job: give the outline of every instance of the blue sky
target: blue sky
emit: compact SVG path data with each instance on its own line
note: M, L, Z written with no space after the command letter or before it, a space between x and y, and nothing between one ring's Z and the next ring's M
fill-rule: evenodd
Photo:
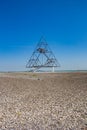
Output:
M19 70L25 70L25 66L27 61L31 55L33 50L35 47L41 36L43 35L47 41L49 45L55 54L61 65L61 69L87 69L87 0L0 0L0 71Z

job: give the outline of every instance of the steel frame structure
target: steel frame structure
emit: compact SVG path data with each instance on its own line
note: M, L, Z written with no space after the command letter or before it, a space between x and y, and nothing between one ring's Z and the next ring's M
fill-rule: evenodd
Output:
M42 36L34 51L28 62L26 66L26 68L32 68L37 69L35 70L45 67L43 68L47 67L45 68L52 67L60 67L60 65L55 56L49 47L46 41Z

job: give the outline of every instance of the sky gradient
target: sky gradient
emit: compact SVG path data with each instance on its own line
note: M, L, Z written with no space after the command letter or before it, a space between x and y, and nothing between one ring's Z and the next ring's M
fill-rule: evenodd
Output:
M56 57L60 63L61 64L61 68L59 69L70 69L68 70L74 69L78 70L79 69L83 70L86 69L87 71L87 0L0 0L0 71L5 71L26 70L25 67L27 62L31 55L41 36L43 35L47 41L50 47L53 51L54 52Z

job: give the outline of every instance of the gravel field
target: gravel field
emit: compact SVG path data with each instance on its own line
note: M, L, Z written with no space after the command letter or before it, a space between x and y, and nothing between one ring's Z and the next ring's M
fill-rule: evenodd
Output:
M78 72L80 73L0 73L0 130L87 130L87 73L82 73Z

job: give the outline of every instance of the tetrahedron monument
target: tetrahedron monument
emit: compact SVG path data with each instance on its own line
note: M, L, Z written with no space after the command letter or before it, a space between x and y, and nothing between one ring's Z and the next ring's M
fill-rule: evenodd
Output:
M26 66L28 68L32 68L37 70L43 67L43 68L47 67L45 68L50 67L60 67L60 65L56 58L55 57L53 53L49 47L46 41L42 36L34 51Z

